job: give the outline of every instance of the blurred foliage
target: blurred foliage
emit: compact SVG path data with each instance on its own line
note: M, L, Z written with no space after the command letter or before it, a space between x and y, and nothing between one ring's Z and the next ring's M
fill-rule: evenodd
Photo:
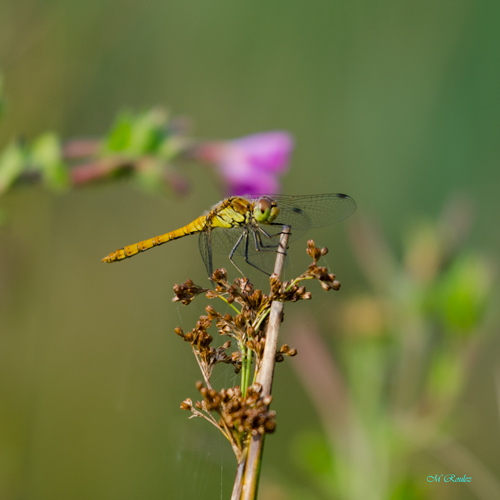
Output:
M69 175L63 161L61 146L58 136L54 133L46 133L35 140L32 145L26 164L33 165L33 169L40 172L43 184L52 191L64 190L69 186Z
M368 498L376 500L397 499L405 500L430 498L430 489L411 468L416 456L423 453L439 457L445 467L451 465L439 452L438 441L450 438L450 413L454 409L471 373L478 348L484 337L482 329L486 315L493 305L492 296L496 269L490 259L470 249L466 238L469 228L462 224L472 217L464 217L463 207L469 205L465 199L450 201L439 221L421 223L410 227L403 257L398 260L373 222L358 220L351 233L355 254L372 289L371 293L353 297L334 315L341 314L341 336L335 339L335 354L322 359L313 342L301 341L299 353L316 359L330 379L315 381L317 388L313 387L306 374L308 366L298 366L299 375L312 394L323 390L321 397L312 398L323 425L323 431L297 437L293 445L302 471L317 482L326 497L353 500ZM309 325L307 332L295 331L295 340L317 334ZM473 474L468 463L463 463L456 475ZM496 499L500 493L500 483L496 483L487 498ZM327 409L333 406L341 406L345 414L333 414ZM343 387L334 395L328 385ZM485 467L478 462L477 469Z
M24 171L27 159L22 147L15 143L10 143L3 151L0 157L0 192L6 192Z
M436 282L433 295L429 302L429 307L441 321L445 330L453 334L461 334L465 335L473 333L483 317L489 297L493 278L491 267L485 259L475 254L470 255L464 254L455 260L451 265L447 273Z
M454 467L474 476L471 485L429 485L424 478L442 466L427 451L413 460L388 461L383 444L398 451L407 445L398 438L401 421L385 434L370 431L369 447L364 424L348 435L352 448L351 462L366 470L350 480L370 484L373 475L390 479L395 498L414 499L422 491L434 500L489 500L500 475L498 401L493 382L498 365L499 341L498 322L496 289L467 310L444 314L437 303L459 303L446 289L453 281L445 264L431 259L440 255L460 272L459 260L488 261L478 248L499 255L500 233L495 230L499 208L500 53L499 2L452 1L322 2L248 2L185 0L137 2L55 0L0 1L0 70L5 76L0 133L0 155L12 155L0 186L9 190L0 203L11 216L0 232L0 496L8 500L94 500L180 497L212 500L215 491L228 498L233 477L232 460L207 433L199 432L171 402L180 399L190 387L189 369L170 331L180 322L193 320L170 306L170 284L205 273L195 243L187 239L138 260L104 270L98 260L112 248L183 225L221 198L221 177L195 165L188 170L184 161L168 166L160 187L175 193L190 191L185 198L150 196L138 189L138 170L121 164L123 153L103 157L102 142L119 109L154 111L156 103L166 103L196 119L197 137L238 137L256 130L282 128L292 132L297 141L293 168L284 185L286 193L346 192L358 202L358 218L372 213L379 221L389 249L362 273L343 231L352 221L311 236L330 249L329 260L344 286L333 302L314 301L314 320L307 323L307 341L313 342L315 321L322 332L350 332L329 337L306 365L317 381L302 392L284 375L277 376L275 407L281 416L276 434L267 443L262 477L272 499L332 498L333 486L322 487L309 468L301 474L286 448L303 427L307 433L291 448L298 453L320 414L323 430L311 444L323 441L330 457L321 461L340 473L359 470L334 461L340 449L331 436L331 426L341 418L337 386L323 387L342 368L343 388L361 370L354 394L365 394L368 413L386 417L390 375L397 367L428 362L418 381L400 383L426 393L432 409L454 400L442 427L455 436L447 456L440 437L427 439ZM86 161L66 147L70 137L98 163L80 181L107 179L104 187L69 191L67 196L53 196L44 189L18 187L43 181L39 170L17 177L35 141L48 131L56 131L64 156L71 156L70 179ZM452 259L445 257L454 237L441 227L443 249L433 250L437 216L445 198L456 192L467 193L477 204L478 216L471 235ZM490 480L473 463L464 467L466 453L457 448L457 439L493 472ZM470 345L473 370L464 370L463 345ZM295 364L306 358L306 348L287 338L299 351ZM359 367L345 353L349 345L360 356ZM417 229L412 219L417 215L431 220ZM409 246L426 265L409 259ZM411 238L423 240L424 249L416 251ZM299 243L289 249L294 259L301 252ZM153 184L158 187L156 165L151 165ZM321 353L337 362L333 367L323 360ZM412 391L404 408L418 399ZM373 498L378 481L364 498ZM422 337L430 340L422 356ZM408 266L418 268L408 281ZM314 371L329 365L333 373Z
M333 480L335 476L332 472L334 469L333 463L334 455L327 442L320 433L309 430L297 435L292 444L292 456L297 466L314 481L318 482L325 491L334 490Z
M165 113L159 110L155 110L135 116L129 112L121 113L117 118L112 128L103 142L103 153L112 154L119 152L140 156L146 154L155 154L159 152L161 146L168 137L164 125L167 122Z
M66 191L73 187L97 181L119 179L123 173L133 172L136 185L156 191L168 184L174 191L183 192L185 181L180 174L174 176L172 162L187 153L190 140L183 129L175 128L180 122L171 121L166 113L157 107L143 113L121 112L110 130L101 139L83 140L76 139L63 142L57 133L45 133L28 143L21 140L11 141L0 154L0 194L4 194L15 185L40 182L50 191Z

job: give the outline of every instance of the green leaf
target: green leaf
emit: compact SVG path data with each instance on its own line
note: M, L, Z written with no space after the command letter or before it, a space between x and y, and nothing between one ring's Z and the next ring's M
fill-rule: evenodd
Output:
M428 490L429 488L425 485L423 486L418 482L411 479L404 479L395 487L390 496L390 500L423 500L428 498Z
M155 153L159 148L165 135L164 130L166 119L166 114L160 110L154 109L138 116L134 122L131 133L130 144L129 149L132 154L142 155Z
M67 169L62 159L62 154L61 145L58 136L53 133L46 133L35 140L30 151L31 162L34 168L41 171L44 184L51 189L56 190L62 190L67 188L69 184L69 177Z
M432 362L429 370L428 389L431 398L439 402L444 400L453 399L463 386L464 372L463 360L457 354L455 351L446 349L438 352L433 356Z
M293 457L300 467L311 476L320 477L332 477L333 461L331 450L324 436L314 431L300 433L294 441Z
M472 333L482 319L487 303L492 284L492 270L486 260L476 255L467 255L458 258L442 278L438 284L432 300L434 310L451 333L460 333L465 334Z
M166 125L168 121L167 113L159 109L153 109L135 116L129 112L123 112L118 116L116 121L104 142L103 149L104 154L111 154L122 153L135 157L150 154L154 154L158 152L166 136Z
M0 194L6 192L15 181L23 172L26 168L27 161L25 152L20 144L16 142L11 142L0 155Z
M126 151L129 147L131 139L131 133L133 122L132 115L128 112L122 112L117 118L111 130L105 139L103 146L104 153L117 152L121 152Z

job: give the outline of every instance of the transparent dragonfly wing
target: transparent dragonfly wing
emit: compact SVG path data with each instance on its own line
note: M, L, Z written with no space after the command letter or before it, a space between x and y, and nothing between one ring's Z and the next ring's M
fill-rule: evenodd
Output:
M213 271L212 247L211 242L211 231L209 227L207 229L199 234L198 245L199 243L199 250L205 265L207 272L209 278L211 278Z
M265 195L276 201L280 209L280 213L274 223L290 225L293 233L293 229L300 230L306 230L312 227L322 227L336 223L348 217L354 213L356 209L356 204L354 200L347 195L338 193L329 193L331 194L313 195L301 195L297 196L287 195ZM249 197L253 200L258 200L263 195L253 195Z
M208 228L199 235L199 249L210 276L212 272L212 252L229 256L234 248L234 255L247 257L252 265L270 274L274 267L275 255L283 225L291 225L291 232L290 241L294 241L311 227L323 227L340 221L351 215L356 209L356 204L353 199L344 194L334 193L335 194L291 196L287 195L251 195L242 197L255 202L263 196L267 196L277 202L280 212L273 224L260 224L262 232L251 226L236 226L232 228Z

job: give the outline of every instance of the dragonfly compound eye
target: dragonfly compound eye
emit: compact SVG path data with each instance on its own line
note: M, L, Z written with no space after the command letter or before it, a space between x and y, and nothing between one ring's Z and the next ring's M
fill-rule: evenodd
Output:
M280 212L280 210L276 203L276 202L273 201L272 203L270 215L269 216L267 222L272 223L278 216Z
M255 219L259 222L267 222L271 214L272 204L270 200L266 198L260 198L255 205L254 211L254 215Z

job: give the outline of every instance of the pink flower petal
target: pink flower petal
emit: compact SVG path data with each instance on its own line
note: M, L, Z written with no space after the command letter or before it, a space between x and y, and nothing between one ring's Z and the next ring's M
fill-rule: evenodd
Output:
M284 173L288 168L289 159L293 146L293 141L290 135L284 132L276 131L256 134L237 139L230 142L231 146L236 147L240 152L246 156L248 162L256 169Z
M289 160L293 146L293 140L288 133L280 131L273 131L248 136L230 141L217 143L206 143L199 146L195 152L195 156L201 160L214 164L225 182L228 189L228 194L275 193L280 191L278 176L288 171Z

